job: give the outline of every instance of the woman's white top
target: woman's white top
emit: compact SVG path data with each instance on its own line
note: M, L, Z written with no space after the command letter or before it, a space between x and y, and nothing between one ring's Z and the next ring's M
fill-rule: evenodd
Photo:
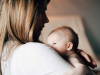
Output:
M23 45L22 45L14 50L12 54L7 61L5 61L1 60L2 71L3 75L62 75L69 70L73 68L72 66L61 57L60 57L58 53L51 48L44 44L38 43L28 42L30 43L27 43ZM6 51L5 48L4 51Z

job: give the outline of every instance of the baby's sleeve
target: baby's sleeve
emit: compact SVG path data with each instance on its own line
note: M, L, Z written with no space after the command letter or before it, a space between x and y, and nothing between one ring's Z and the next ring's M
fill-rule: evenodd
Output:
M13 70L12 75L62 75L66 72L73 68L72 66L61 57L60 57L58 53L56 52L51 48L43 44L39 43L28 43L24 45L23 45L13 53L11 60L11 64L12 64L11 68L12 72Z

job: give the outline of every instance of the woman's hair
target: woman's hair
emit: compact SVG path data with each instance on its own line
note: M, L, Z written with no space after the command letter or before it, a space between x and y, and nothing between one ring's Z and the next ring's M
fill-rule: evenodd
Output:
M0 58L1 58L4 42L6 42L8 40L13 40L13 41L15 40L19 42L20 43L32 42L34 41L33 38L33 31L38 18L41 12L43 11L44 3L46 0L0 0ZM48 4L50 0L47 0L47 1ZM0 62L1 64L1 60ZM1 68L0 70L1 72Z

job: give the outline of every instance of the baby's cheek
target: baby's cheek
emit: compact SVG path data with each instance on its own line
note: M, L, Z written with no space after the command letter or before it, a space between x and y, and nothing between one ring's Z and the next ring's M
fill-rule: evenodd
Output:
M63 55L65 52L59 48L56 48L55 51L56 51L61 55Z
M59 49L56 47L52 47L56 52L60 53Z
M50 47L52 48L56 51L58 52L56 48L57 47L51 46Z

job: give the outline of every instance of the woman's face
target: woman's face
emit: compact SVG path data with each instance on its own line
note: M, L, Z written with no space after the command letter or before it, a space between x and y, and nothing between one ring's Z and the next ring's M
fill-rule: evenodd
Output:
M46 12L45 12L47 8L47 0L45 2L45 7L44 5L43 11L40 15L35 26L33 34L33 38L34 42L37 42L39 37L41 33L41 31L43 28L45 23L48 23L49 21L47 17Z

